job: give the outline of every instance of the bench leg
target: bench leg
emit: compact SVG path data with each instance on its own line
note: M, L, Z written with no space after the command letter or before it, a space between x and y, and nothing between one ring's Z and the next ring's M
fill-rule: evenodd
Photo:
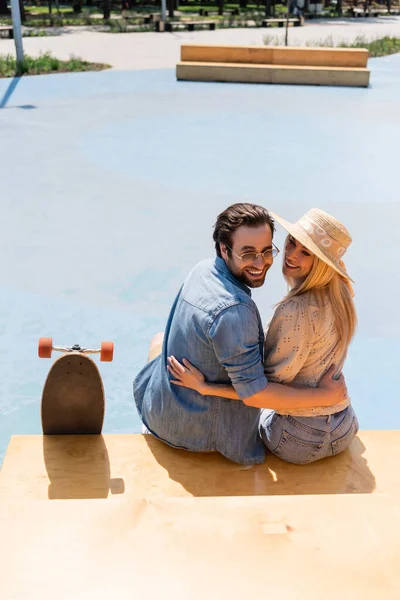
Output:
M8 31L8 35L10 39L13 39L14 38L14 34L13 29L11 29Z
M194 31L194 24L188 24L188 31Z
M216 24L214 23L210 23L209 28L211 30L215 30L216 28Z

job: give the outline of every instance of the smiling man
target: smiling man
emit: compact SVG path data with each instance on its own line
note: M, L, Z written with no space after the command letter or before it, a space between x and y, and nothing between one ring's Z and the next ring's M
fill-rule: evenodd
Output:
M264 375L263 360L264 335L260 315L251 295L251 288L262 287L267 273L279 251L273 244L274 223L267 210L260 206L240 203L231 206L218 216L213 233L217 256L214 260L201 261L191 272L182 286L170 312L161 352L142 369L134 381L134 396L137 408L148 431L171 446L201 452L217 451L234 462L248 465L262 463L265 457L265 449L259 434L259 409L245 403L259 397L273 409L281 410L303 406L306 400L308 406L332 405L343 400L346 389L343 381L333 381L328 375L322 379L318 388L297 389L275 383L269 383ZM204 373L208 381L232 384L242 401L203 396L192 389L171 385L167 359L172 354L179 360L187 358Z

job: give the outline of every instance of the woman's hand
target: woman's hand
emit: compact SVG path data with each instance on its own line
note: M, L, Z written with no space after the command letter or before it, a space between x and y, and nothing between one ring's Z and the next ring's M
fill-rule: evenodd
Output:
M202 372L192 365L188 360L184 359L182 365L173 355L168 358L168 363L167 367L169 371L175 378L170 380L172 384L192 389L203 395L204 393L206 385L205 378Z

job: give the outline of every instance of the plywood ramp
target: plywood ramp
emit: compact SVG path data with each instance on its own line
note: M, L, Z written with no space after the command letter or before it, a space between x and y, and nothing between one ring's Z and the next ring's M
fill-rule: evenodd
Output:
M139 498L199 496L248 496L356 494L386 493L400 496L400 474L395 448L400 449L400 431L364 431L359 434L348 450L337 456L302 466L290 465L268 453L265 464L249 468L230 462L217 453L194 453L172 449L150 435L58 436L12 436L0 475L0 499L14 501L27 499L38 500L52 499L107 498L112 502L121 498Z
M120 500L114 503L105 500L87 501L40 501L14 505L11 512L0 511L0 533L3 545L0 597L5 600L70 600L74 598L93 600L130 600L134 598L188 600L222 599L245 600L250 597L319 600L357 599L368 600L399 600L398 559L400 552L400 538L398 534L399 506L380 495L347 497L329 496L293 496L266 498L184 498Z
M368 49L321 48L250 46L227 46L205 45L181 45L181 62L190 62L244 63L253 64L266 64L302 66L328 66L366 68L368 59Z
M11 439L0 475L0 534L2 541L0 600L68 600L78 598L98 600L144 598L148 599L201 600L244 600L250 597L292 598L312 600L363 599L399 600L400 594L399 560L400 552L400 473L398 466L400 431L361 431L347 450L339 455L306 466L290 465L268 454L266 464L248 468L232 463L216 453L200 454L174 450L149 435L59 436L16 436Z
M177 80L220 82L250 83L289 84L367 87L369 83L370 71L364 68L330 67L273 65L261 64L242 64L206 62L179 62L176 68Z

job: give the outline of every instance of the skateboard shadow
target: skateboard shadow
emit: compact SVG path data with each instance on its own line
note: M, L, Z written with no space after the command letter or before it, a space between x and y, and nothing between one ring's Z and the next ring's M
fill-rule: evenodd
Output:
M125 490L124 480L120 478L111 479L109 458L103 435L43 435L43 449L45 464L50 483L48 493L49 499L82 499L107 498L110 492L114 494L123 494Z
M166 469L171 479L179 483L192 495L201 497L213 496L305 495L328 494L369 494L376 488L375 478L363 456L366 448L357 436L348 449L336 456L327 458L307 465L295 465L287 463L267 452L265 464L251 467L242 466L231 462L218 453L194 453L171 448L150 434L146 434L144 437L152 454L157 462Z

